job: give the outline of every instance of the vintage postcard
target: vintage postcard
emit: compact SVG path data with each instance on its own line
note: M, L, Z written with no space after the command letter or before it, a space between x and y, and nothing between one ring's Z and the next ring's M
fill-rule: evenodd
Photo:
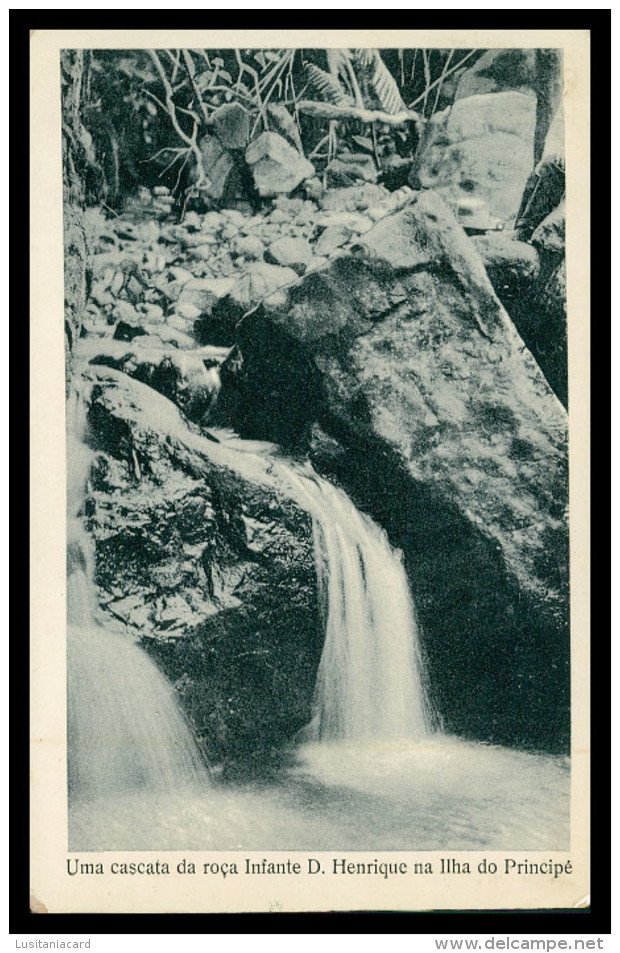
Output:
M589 32L449 31L266 32L34 31L31 37L33 579L31 884L33 909L53 912L250 912L570 909L589 905L589 558L588 554L589 162Z

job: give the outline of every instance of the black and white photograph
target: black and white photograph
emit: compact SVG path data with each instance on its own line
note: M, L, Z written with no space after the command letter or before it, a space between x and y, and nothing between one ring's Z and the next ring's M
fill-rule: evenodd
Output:
M400 46L353 38L350 46L269 43L265 33L210 44L207 33L172 42L72 43L69 30L56 54L61 137L63 310L55 346L63 347L62 424L66 488L64 630L53 633L64 699L62 878L66 892L97 891L97 873L115 881L117 910L130 909L131 893L174 878L196 913L194 891L214 891L221 910L261 909L242 895L306 877L307 909L350 909L350 897L375 889L377 909L414 909L419 892L444 889L443 907L459 906L467 879L486 874L491 904L527 888L526 906L574 905L587 891L584 840L589 808L576 808L587 723L576 712L575 656L587 650L587 631L575 632L575 576L569 426L580 384L570 379L566 244L577 219L571 205L566 36L523 45L500 33L486 45L463 32L431 44L407 31Z

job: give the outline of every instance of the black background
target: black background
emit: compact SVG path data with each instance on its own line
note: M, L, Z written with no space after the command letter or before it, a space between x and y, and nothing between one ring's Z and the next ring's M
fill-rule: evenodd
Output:
M356 11L353 24L348 10L251 11L181 10L69 10L10 10L10 62L11 94L10 135L5 132L4 147L10 154L11 248L15 275L11 326L13 375L11 434L11 471L12 555L26 535L28 467L27 430L28 386L24 369L27 365L27 328L23 303L28 282L28 154L29 30L187 29L301 29L320 25L327 29L399 29L514 29L591 30L591 130L584 130L584 137L590 135L592 179L592 369L596 387L592 394L591 435L594 497L606 513L592 511L592 525L608 527L608 508L601 490L609 443L607 376L597 365L608 352L609 274L611 269L609 220L611 177L611 10L467 10ZM380 912L330 912L311 914L32 914L29 909L28 822L28 761L28 647L23 621L28 594L18 583L25 577L22 559L12 561L15 595L11 641L11 745L9 930L11 934L48 935L135 933L139 935L179 933L271 933L462 934L607 934L611 932L610 849L610 650L607 594L600 582L608 578L608 549L599 543L592 549L592 604L604 607L592 624L592 829L592 906L587 910Z

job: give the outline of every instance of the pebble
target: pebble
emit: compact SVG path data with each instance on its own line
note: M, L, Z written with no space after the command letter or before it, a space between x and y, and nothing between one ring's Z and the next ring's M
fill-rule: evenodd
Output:
M245 217L242 212L236 209L222 209L221 215L227 219L231 223L235 224L239 226L245 222Z
M189 320L196 320L202 313L202 309L190 300L178 300L176 307L176 313Z
M268 218L269 223L274 224L279 224L290 221L290 215L281 208L275 208L271 213Z
M248 233L262 226L265 222L265 217L262 215L254 215L244 219L243 223L240 224L240 231L243 233Z
M203 230L218 230L224 223L224 218L219 212L213 211L209 211L204 215L202 223Z
M181 267L172 266L169 270L174 280L181 285L186 283L194 278L194 276L192 272Z
M206 261L214 257L215 250L214 246L217 244L217 240L210 244L205 243L198 245L191 250L195 257L202 259Z
M200 217L196 212L190 211L185 216L183 223L185 227L191 230L199 231L202 227L202 223Z
M365 211L365 215L375 222L386 216L391 211L392 211L391 207L381 206L377 206L369 208Z
M248 259L253 260L259 260L263 258L265 247L262 241L255 235L248 235L246 236L236 236L232 244L232 253L238 256L243 256Z
M185 333L191 326L192 322L175 311L166 318L166 323L169 327Z
M142 316L138 313L133 305L128 302L120 300L116 302L114 309L114 314L116 318L124 321L130 324L137 324L142 320Z
M152 303L146 303L141 306L141 310L149 324L158 324L163 321L164 315L163 309L160 305Z
M307 266L306 273L312 272L321 268L328 264L331 258L324 256L314 256Z
M239 230L239 225L233 222L227 222L223 227L221 231L221 237L225 240L229 240L233 238L238 234Z
M280 195L269 209L258 212L236 208L187 213L182 224L147 222L122 222L122 233L150 244L140 255L142 281L135 307L127 300L128 278L121 269L117 249L107 249L102 255L91 293L93 330L98 321L103 325L112 304L115 317L135 325L141 321L148 325L155 325L162 341L172 332L179 347L196 347L196 342L190 335L195 321L234 288L244 307L251 306L271 294L270 306L280 307L287 295L274 289L290 284L294 276L324 268L334 256L346 253L373 224L391 211L390 206L378 202L375 189L375 204L362 213L359 208L317 207L316 201ZM173 314L166 316L164 311L175 301ZM120 301L111 293L110 285L122 297ZM165 253L155 239L166 244ZM179 262L171 267L170 260Z
M179 321L179 326L171 325L163 325L158 328L155 334L163 343L172 344L181 349L192 349L196 347L196 340L187 333L187 324L181 326Z
M100 282L94 282L91 291L91 297L94 302L101 307L114 303L114 298L110 291Z

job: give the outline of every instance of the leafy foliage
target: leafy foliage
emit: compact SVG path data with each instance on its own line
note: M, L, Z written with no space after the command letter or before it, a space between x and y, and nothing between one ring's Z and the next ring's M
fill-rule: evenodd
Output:
M373 156L379 171L388 156L411 157L420 134L414 119L419 112L422 122L449 101L459 77L483 51L469 50L381 50L369 48L352 50L293 49L72 50L62 51L62 77L65 184L75 199L89 203L104 202L114 207L140 186L163 185L176 193L202 194L218 201L219 188L214 188L208 157L226 150L242 179L242 149L264 131L276 131L315 163L319 172L337 155L362 151ZM200 147L207 136L216 137L222 149Z
M343 89L341 84L335 76L312 63L306 63L305 67L308 79L310 89L317 94L320 99L326 102L341 106L352 104L353 100Z
M406 109L395 79L384 63L378 50L368 48L356 50L355 58L364 100L369 108L376 108L391 114L397 114Z

